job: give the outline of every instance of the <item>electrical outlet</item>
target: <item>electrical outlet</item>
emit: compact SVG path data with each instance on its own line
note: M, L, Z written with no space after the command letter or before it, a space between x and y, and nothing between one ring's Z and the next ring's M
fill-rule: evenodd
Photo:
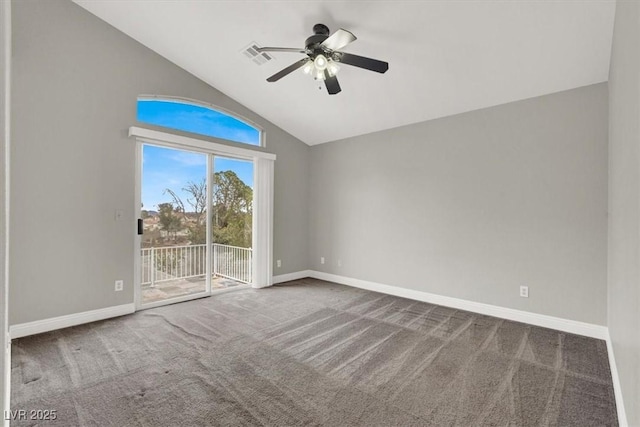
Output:
M326 258L322 257L320 259L321 264L325 264L325 259Z
M282 264L281 260L277 260L277 268L279 268L283 265Z
M116 280L115 283L115 291L121 291L123 290L123 286L124 284L123 280Z
M337 262L337 266L340 267L342 266L342 264L341 260L338 260Z
M520 297L523 297L528 298L529 296L529 291L528 286L520 286Z

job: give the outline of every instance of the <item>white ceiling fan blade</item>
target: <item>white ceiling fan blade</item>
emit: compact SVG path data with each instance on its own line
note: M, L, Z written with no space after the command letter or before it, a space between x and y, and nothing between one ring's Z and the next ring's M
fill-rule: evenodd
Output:
M355 35L348 31L343 29L339 29L326 39L320 46L324 47L331 50L337 50L342 48L356 40Z

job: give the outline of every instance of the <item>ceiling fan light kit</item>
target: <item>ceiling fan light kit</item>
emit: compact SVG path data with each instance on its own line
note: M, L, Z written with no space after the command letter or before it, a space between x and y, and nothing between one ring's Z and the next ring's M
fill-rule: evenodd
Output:
M332 77L336 75L340 69L336 62L330 59L328 59L323 55L319 54L313 61L309 61L304 65L302 69L304 74L311 75L316 80L325 80L325 69L328 73L329 77Z
M312 76L315 80L324 82L329 94L334 95L341 91L336 75L340 69L339 63L345 64L384 74L388 69L388 63L374 59L359 56L339 51L357 38L350 32L341 28L329 36L329 28L323 24L316 24L313 28L314 34L306 39L304 49L294 48L270 47L259 48L258 52L283 52L302 53L308 56L285 68L267 79L268 82L275 82L296 70L301 68L304 73Z

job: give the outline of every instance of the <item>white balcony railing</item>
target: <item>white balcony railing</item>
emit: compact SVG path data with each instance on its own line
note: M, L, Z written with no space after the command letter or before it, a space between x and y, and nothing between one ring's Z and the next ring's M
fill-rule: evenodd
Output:
M185 279L206 276L206 244L196 245L147 248L141 249L142 285L154 287L157 283L180 279ZM212 244L212 275L231 279L246 283L252 283L252 249L218 244Z
M236 280L245 283L250 283L252 280L252 249L226 245L217 244L213 244L213 269L214 275Z

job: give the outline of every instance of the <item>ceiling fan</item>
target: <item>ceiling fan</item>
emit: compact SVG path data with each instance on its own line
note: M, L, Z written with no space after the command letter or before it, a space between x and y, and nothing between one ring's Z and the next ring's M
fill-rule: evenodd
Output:
M289 52L306 54L308 56L303 58L268 78L267 82L275 82L287 75L300 68L315 79L324 81L327 90L330 95L335 95L341 91L336 75L340 68L338 64L345 64L384 74L388 69L387 62L342 52L340 50L357 39L352 33L340 28L331 35L328 27L323 24L316 24L313 28L314 34L306 39L304 49L297 48L267 47L258 48L258 52Z

